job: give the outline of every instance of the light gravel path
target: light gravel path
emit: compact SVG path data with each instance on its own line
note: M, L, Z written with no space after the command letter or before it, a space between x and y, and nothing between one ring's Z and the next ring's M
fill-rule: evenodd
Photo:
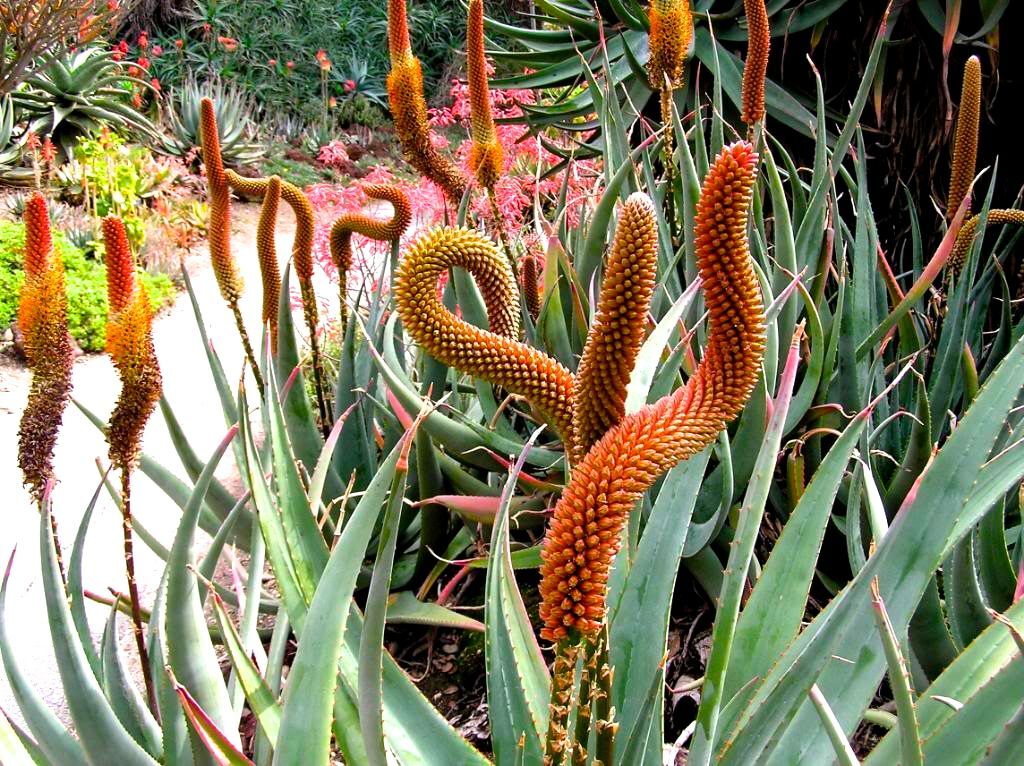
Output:
M0 474L2 529L0 536L0 567L5 566L12 550L18 548L8 592L7 625L19 663L47 703L67 721L63 692L54 662L38 569L38 514L25 489L17 465L17 427L27 396L30 378L26 370L7 357L0 357ZM205 461L227 430L188 297L182 292L173 306L155 321L154 340L162 371L166 395L198 455ZM97 457L106 464L106 446L99 432L73 404L67 412L54 458L58 484L52 498L64 548L69 549L87 503L98 483ZM85 588L106 595L108 587L126 590L119 512L105 492L94 514L85 555ZM207 325L207 331L231 381L236 381L242 368L242 353L232 317L223 303L202 246L187 264ZM254 240L258 206L235 203L233 247L247 286L241 305L251 338L260 338L260 280ZM105 355L90 355L75 361L72 395L100 417L107 419L120 388L113 367ZM139 472L133 485L134 512L160 540L169 545L181 511L151 482ZM158 410L150 422L145 435L145 451L181 476L185 475ZM143 603L149 605L163 569L162 561L137 540L136 567ZM283 205L277 233L279 258L283 263L290 252L294 225L290 210ZM0 706L18 722L22 721L0 666ZM217 473L230 487L237 477L229 449ZM98 636L109 613L104 607L90 604L90 621ZM121 620L121 644L128 656L135 656L127 620Z

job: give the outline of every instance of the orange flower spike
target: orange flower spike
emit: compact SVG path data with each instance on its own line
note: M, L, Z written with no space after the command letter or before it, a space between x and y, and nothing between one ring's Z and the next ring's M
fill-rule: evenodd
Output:
M960 103L955 132L946 214L948 219L952 219L968 191L975 176L981 104L981 65L977 56L971 56L965 64Z
M693 39L693 24L689 0L652 0L649 10L649 39L650 57L648 63L648 77L651 88L657 91L682 87L686 61Z
M264 198L257 227L257 252L261 273L263 293L262 318L263 324L269 328L272 351L276 352L280 285L281 280L277 256L275 236L277 219L281 194L281 180L277 175L270 177Z
M36 499L40 499L47 483L53 476L53 453L65 408L70 396L73 352L67 329L67 306L63 262L54 254L46 201L41 195L35 194L28 201L24 216L26 232L25 259L25 281L20 294L18 321L32 378L28 400L19 425L19 463L25 482Z
M47 203L44 197L37 192L27 200L24 213L25 241L24 269L27 277L35 277L44 273L48 266L53 249L53 245Z
M557 504L542 547L541 617L545 623L541 634L546 640L559 641L572 633L596 634L604 617L608 572L619 546L621 530L637 500L672 466L704 449L744 406L759 376L764 349L764 312L758 281L750 261L746 229L757 158L750 143L739 142L721 151L704 182L696 217L696 255L709 315L709 340L703 360L685 386L626 417L601 438L574 469L571 481Z
M645 334L649 305L656 284L658 247L654 205L644 193L634 193L628 198L621 211L605 275L603 279L595 321L588 336L576 378L574 424L574 445L578 461L607 430L621 420L625 412L626 387Z
M389 0L388 14L391 67L386 82L395 130L407 161L419 172L440 187L448 199L455 205L459 205L467 187L467 180L454 162L440 153L432 144L424 92L422 71L420 61L412 54L409 36L405 0Z
M481 186L489 190L493 189L501 175L504 164L503 150L497 139L488 84L487 65L485 52L483 0L470 0L468 10L467 39L467 61L472 143L469 158L469 165Z
M125 230L121 221L115 217L106 217L102 223L109 308L111 312L119 312L128 306L133 296L135 281L135 262L128 243Z
M107 263L115 265L108 273L120 280L126 272L132 276L127 284L108 285L108 291L119 302L126 298L119 309L113 302L107 325L107 351L119 373L122 388L108 427L109 456L114 466L129 471L138 461L143 430L162 393L162 379L152 340L152 310L148 296L134 278L134 268L124 269L124 261L132 262L122 222L114 217L104 220L104 229Z
M211 99L205 97L200 104L200 133L202 153L206 174L210 209L208 231L208 238L211 261L221 294L230 306L236 306L243 288L242 280L231 252L230 231L230 194L225 170L222 162L215 108Z
M395 292L396 305L404 327L416 343L441 362L526 398L558 432L567 445L571 442L573 402L573 376L566 368L542 352L516 340L519 333L519 299L510 265L490 240L469 229L442 227L423 234L406 251L397 274ZM453 267L463 268L473 275L486 304L491 332L476 327L454 316L438 299L437 286L440 277Z
M407 196L399 187L386 184L366 185L363 190L368 198L390 202L393 208L393 215L389 220L379 219L357 212L347 213L338 218L332 227L330 235L330 249L333 262L338 272L342 325L346 322L347 274L352 264L352 252L351 239L353 232L378 241L398 241L412 223L412 208Z
M745 11L748 29L748 39L747 56L744 66L741 95L742 111L741 115L743 122L749 126L763 120L765 113L765 81L770 49L770 29L765 0L744 0Z

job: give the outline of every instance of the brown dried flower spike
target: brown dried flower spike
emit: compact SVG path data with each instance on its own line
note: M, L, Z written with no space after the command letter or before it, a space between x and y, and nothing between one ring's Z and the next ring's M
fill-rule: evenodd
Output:
M47 482L53 478L53 453L65 408L70 396L73 353L67 326L67 306L63 262L54 252L46 200L38 192L27 200L24 216L25 229L24 284L20 294L18 324L32 378L28 400L19 425L19 463L25 482L37 500L41 500Z
M703 360L685 386L624 419L604 435L574 469L571 481L557 505L542 548L541 616L544 621L543 638L558 641L573 632L592 637L604 618L608 572L619 544L621 530L638 498L669 468L705 448L744 406L757 380L764 349L764 313L758 282L750 261L747 239L747 213L754 185L757 156L749 143L739 142L722 150L705 180L698 207L695 233L697 260L709 315L709 339Z

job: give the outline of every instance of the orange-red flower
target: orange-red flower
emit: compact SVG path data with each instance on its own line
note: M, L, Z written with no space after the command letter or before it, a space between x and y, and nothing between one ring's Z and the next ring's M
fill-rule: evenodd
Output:
M742 86L742 119L748 126L763 120L765 112L765 81L770 48L770 29L765 0L744 0L745 11L748 29L748 39L747 56L744 66Z
M503 150L498 140L493 118L488 82L487 64L485 54L483 0L470 0L468 10L467 37L467 61L472 143L470 148L469 165L481 186L489 190L493 189L501 175L503 167Z
M342 326L346 322L347 310L347 273L352 264L352 252L351 239L353 232L378 241L398 241L412 222L412 211L410 203L406 195L399 187L385 184L365 185L362 189L368 198L386 201L392 203L393 213L391 219L377 219L361 213L347 213L338 218L332 227L330 235L330 250L333 261L338 273Z
M652 0L649 10L649 39L650 57L648 61L648 77L652 89L658 91L675 89L682 86L686 60L693 40L693 24L689 0Z
M18 324L32 378L28 401L19 426L19 464L26 484L37 499L41 497L47 483L53 476L52 456L64 410L70 395L73 352L67 329L67 307L63 263L54 251L46 201L38 192L27 201L24 217L26 241L24 261L25 281L20 294Z
M619 547L621 531L635 503L667 469L707 447L744 406L758 378L764 347L764 312L758 281L750 261L746 232L747 214L755 179L756 155L749 143L740 142L722 150L705 179L697 211L695 239L697 260L709 316L708 344L702 362L684 387L631 415L605 433L573 471L572 478L556 508L542 548L542 637L556 641L573 634L592 635L599 629L605 613L605 599L609 569Z
M525 397L558 432L567 444L571 443L574 377L566 368L542 352L516 340L519 333L519 298L510 265L490 240L469 229L444 227L431 230L420 236L406 251L397 273L395 291L396 304L404 327L417 344L444 364L502 387L510 392ZM437 286L440 277L455 267L465 269L473 276L485 302L491 331L472 325L453 315L438 299Z
M965 64L961 95L955 133L946 214L948 219L952 219L968 191L975 175L981 103L981 65L977 56L971 56Z
M129 471L137 462L141 447L141 439L145 426L161 395L162 379L152 340L152 310L147 293L135 278L135 266L122 222L115 218L106 218L103 225L108 279L108 293L111 299L111 308L107 325L107 351L119 373L122 385L121 393L111 417L107 433L111 463L123 471Z

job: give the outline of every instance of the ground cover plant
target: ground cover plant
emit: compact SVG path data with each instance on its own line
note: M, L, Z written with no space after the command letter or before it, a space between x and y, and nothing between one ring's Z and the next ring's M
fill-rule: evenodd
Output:
M530 93L490 88L484 0L469 0L463 17L467 72L450 109L428 109L419 39L405 0L388 0L386 98L406 169L373 168L358 190L233 168L215 100L199 97L195 122L209 214L206 245L224 305L201 305L185 278L226 430L213 455L197 455L162 389L152 338L153 304L138 284L129 235L115 215L101 225L109 310L105 342L123 387L109 423L75 403L108 437L109 463L77 531L56 530L51 498L53 445L69 395L68 294L43 195L24 204L24 275L17 316L33 378L18 445L25 481L38 505L40 562L53 643L73 730L35 696L11 647L6 575L0 590L0 652L26 727L0 713L0 760L18 763L345 764L1011 764L1024 757L1024 528L1022 524L1024 331L1017 311L1019 212L997 195L999 167L979 168L982 59L966 60L940 222L930 234L931 200L908 199L904 240L881 235L862 120L905 4L892 4L875 31L855 93L838 120L826 109L824 85L814 71L814 103L796 118L765 81L780 7L809 27L814 9L747 0L719 19L684 0L586 6L537 0L539 21L505 32L533 45L515 59L559 78ZM430 631L478 636L483 652L462 678L482 677L473 724L435 706L425 675L411 671L401 644ZM97 644L88 628L81 568L97 496L108 491L122 510L127 589L108 600L109 622ZM132 487L145 474L182 509L174 539L158 540L132 511ZM243 285L231 226L240 198L257 200L259 284ZM246 360L240 380L229 380L203 320L216 310L234 315ZM180 477L143 450L141 430L158 407L187 475ZM167 563L154 602L140 604L132 567L138 541ZM671 642L699 621L694 601L711 624L694 674ZM746 34L745 54L731 66L710 33ZM313 286L318 267L334 277L341 309L335 316ZM142 673L133 678L115 634L127 617ZM245 331L243 291L260 290L260 335ZM781 139L797 120L811 145L807 163ZM229 547L247 556L226 585L215 568ZM276 231L285 206L296 221L289 252L279 252ZM242 474L240 491L215 478L228 452ZM707 64L705 87L691 87L696 56ZM207 553L195 553L200 530L213 538Z

